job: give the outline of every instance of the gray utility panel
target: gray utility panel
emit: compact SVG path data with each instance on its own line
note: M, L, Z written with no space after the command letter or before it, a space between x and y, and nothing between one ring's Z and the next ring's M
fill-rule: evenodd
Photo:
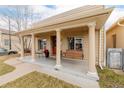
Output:
M109 68L116 69L121 69L121 71L124 67L124 50L121 48L108 48L107 51L107 65Z

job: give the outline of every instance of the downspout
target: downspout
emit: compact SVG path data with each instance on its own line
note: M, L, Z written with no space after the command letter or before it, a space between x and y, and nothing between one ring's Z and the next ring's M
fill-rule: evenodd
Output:
M104 36L104 66L106 66L106 31L104 26L103 28L104 34L103 38Z

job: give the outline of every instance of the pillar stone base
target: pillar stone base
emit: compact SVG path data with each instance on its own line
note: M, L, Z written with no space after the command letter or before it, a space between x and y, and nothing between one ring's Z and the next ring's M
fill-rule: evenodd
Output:
M88 76L95 80L99 80L99 76L98 76L97 72L92 72L88 71L87 76Z
M54 69L56 70L60 70L62 67L62 65L55 65Z

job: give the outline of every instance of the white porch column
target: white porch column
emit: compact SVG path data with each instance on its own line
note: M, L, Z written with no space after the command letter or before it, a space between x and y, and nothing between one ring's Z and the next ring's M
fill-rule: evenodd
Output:
M32 45L31 52L32 57L32 61L36 60L35 59L35 40L34 33L31 34L32 38L31 36Z
M59 69L61 66L61 29L57 29L56 32L56 46L57 44L56 49L56 64L55 69Z
M96 59L95 46L95 28L96 24L97 23L93 22L88 24L89 30L89 68L88 75L92 77L95 77L97 80L98 76L96 71L95 62L96 64Z
M23 41L24 37L22 36L20 36L21 44L21 58L25 57L24 56L24 39Z

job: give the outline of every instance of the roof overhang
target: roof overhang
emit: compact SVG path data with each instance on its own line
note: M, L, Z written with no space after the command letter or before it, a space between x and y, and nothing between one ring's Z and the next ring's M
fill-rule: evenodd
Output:
M119 26L120 27L124 27L124 18L119 18L115 23L110 26L111 27L107 29L106 32L108 32L115 28Z
M35 25L33 28L18 32L14 33L17 35L26 34L30 34L28 33L34 32L34 33L39 30L40 30L40 29L45 31L45 29L47 29L53 26L54 27L56 26L61 27L62 25L63 24L78 20L81 20L83 24L83 21L86 22L96 21L97 25L97 28L101 28L103 26L107 19L110 15L113 9L114 8L104 8L103 6L99 6L97 5L95 6L85 6L75 9L74 9L70 11L65 12L61 14L54 16L53 16L42 21L36 24Z

